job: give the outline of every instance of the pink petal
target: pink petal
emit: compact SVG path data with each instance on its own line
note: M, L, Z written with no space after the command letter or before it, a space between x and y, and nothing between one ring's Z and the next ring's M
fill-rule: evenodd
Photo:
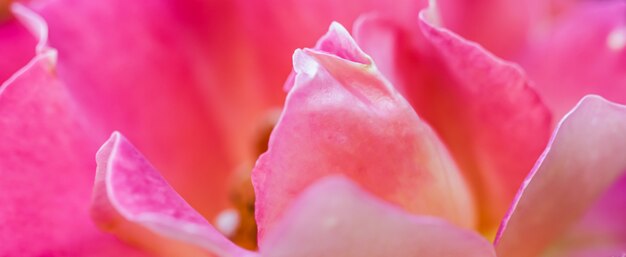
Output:
M521 62L531 78L535 81L540 92L555 114L559 118L568 112L585 94L598 94L612 101L626 104L626 47L626 1L589 1L572 10L567 16L562 17L546 37L537 42L527 52L525 57Z
M597 201L587 209L582 219L565 233L555 244L562 256L620 256L626 248L626 206L626 172L608 189L604 191Z
M583 99L576 108L565 117L556 131L551 142L522 188L514 204L500 229L497 247L498 256L537 256L553 243L568 229L583 217L597 199L626 173L626 159L624 155L626 148L626 107L613 104L597 96L588 96Z
M114 132L110 139L101 147L96 157L98 165L94 190L92 212L95 220L103 229L108 230L127 240L139 245L163 256L214 256L255 256L236 246L222 235L176 193L143 156L122 136L118 132Z
M334 176L320 180L305 190L294 202L274 230L268 234L261 250L263 257L340 256L344 257L357 256L395 256L399 257L418 256L424 257L459 256L474 256L478 257L495 256L493 248L489 242L475 233L455 227L440 219L421 216L413 216L402 210L370 195L344 177Z
M64 85L55 76L55 54L51 49L40 52L23 68L0 86L0 252L0 256L142 256L111 236L100 232L93 224L89 218L88 210L89 198L95 167L93 156L98 144L93 140L97 136L97 130L87 124L82 113ZM40 18L23 7L14 7L14 13L29 26L45 32L45 25L39 22Z
M33 58L36 41L16 18L10 18L10 20L4 20L0 21L0 83L5 81Z
M547 5L546 5L548 13L555 17L552 18L558 17L563 14L566 13L577 6L579 3L588 2L590 2L586 0L549 0ZM618 1L620 0L615 0Z
M499 59L472 42L466 40L445 29L434 26L424 17L435 13L426 10L421 16L419 27L415 29L405 28L381 17L365 17L356 27L357 41L365 46L365 52L373 52L373 57L384 73L407 97L417 111L438 133L449 148L473 187L481 213L480 228L484 233L493 233L524 178L547 143L550 131L550 114L533 89L522 70L515 65Z
M228 203L227 188L231 173L237 168L235 163L247 158L252 146L253 129L265 109L264 99L259 97L262 90L246 72L255 68L249 65L246 57L235 54L248 52L240 33L233 31L233 3L225 1L193 1L159 0L148 3L122 0L100 1L60 0L56 1L33 2L33 8L50 23L50 45L59 51L58 77L66 83L87 114L104 127L107 133L116 130L123 132L140 147L178 191L204 215L211 216L224 209Z
M527 39L530 35L544 20L548 14L546 9L547 1L543 0L528 0L524 1L512 0L479 0L475 1L459 0L437 0L437 7L440 11L440 20L442 25L466 39L476 42L485 48L499 56L508 59L517 55L521 47L525 46Z
M617 248L610 249L612 248L597 249L587 250L583 250L576 252L568 253L558 256L571 257L600 257L598 256L607 257L620 257L624 255L624 246Z
M363 14L372 13L391 16L404 23L414 23L419 10L427 5L428 0L396 0L391 5L388 1L380 0L346 0L342 1L326 0L258 0L252 1L240 0L238 9L242 11L241 15L245 29L244 33L249 36L249 40L253 45L253 59L260 72L262 84L271 85L266 91L273 95L276 101L282 103L285 95L275 93L275 85L282 85L292 68L290 60L294 49L306 46L312 46L321 34L325 33L330 23L334 21L350 26L356 18Z
M270 138L269 149L258 161L253 173L256 196L257 218L260 236L271 229L284 210L297 194L320 177L338 173L348 176L376 195L401 206L413 213L428 214L444 217L461 226L472 227L474 221L472 199L454 163L433 131L421 121L409 105L378 72L368 56L361 51L342 26L334 22L329 31L318 43L324 50L312 49L297 50L294 55L295 81L287 97L285 109ZM344 58L335 55L340 53ZM365 61L360 63L351 60Z

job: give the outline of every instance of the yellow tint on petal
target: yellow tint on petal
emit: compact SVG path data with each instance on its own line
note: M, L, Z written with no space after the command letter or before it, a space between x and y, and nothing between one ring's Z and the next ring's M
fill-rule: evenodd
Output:
M249 156L249 161L241 163L238 169L233 174L230 181L229 196L232 207L221 212L215 219L217 229L239 246L249 250L254 250L258 249L257 240L257 226L255 218L255 194L251 179L251 173L255 160L268 149L268 143L270 135L280 115L280 110L269 110L259 122L255 129L255 134L249 143L252 145L252 151Z
M495 239L498 231L498 227L493 227L488 229L484 228L479 231L482 236L490 242L494 242Z
M254 216L255 206L255 195L251 180L250 173L252 169L252 165L244 165L240 170L234 173L231 179L231 184L229 192L230 201L233 207L232 211L236 216L236 222L232 224L232 227L225 230L218 225L218 229L236 244L248 250L257 250L257 228ZM217 217L219 218L223 218L223 214ZM231 230L230 234L227 230Z

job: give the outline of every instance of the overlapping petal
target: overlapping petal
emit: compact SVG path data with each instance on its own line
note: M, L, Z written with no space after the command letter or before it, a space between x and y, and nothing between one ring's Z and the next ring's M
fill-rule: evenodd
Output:
M471 183L478 200L478 205L481 210L480 227L484 232L493 233L524 178L547 143L551 124L549 111L539 98L523 71L517 66L497 58L476 44L466 40L444 28L437 27L435 20L437 14L432 9L422 12L420 20L414 29L408 28L380 17L372 16L364 18L355 29L357 41L364 46L365 51L372 52L374 61L381 60L381 69L407 97L421 117L429 123L443 139Z
M558 119L568 112L585 94L598 94L612 101L626 104L626 47L626 1L587 1L577 4L575 8L557 22L547 35L530 47L525 56L520 62L537 85L538 89Z
M438 215L464 227L475 227L473 193L477 194L483 232L493 226L547 139L550 116L520 69L491 55L482 48L436 25L435 19L499 53L508 53L511 40L527 33L527 11L508 20L514 29L502 31L503 24L488 24L481 14L488 10L505 10L497 15L510 16L515 3L473 6L478 16L468 19L503 33L497 39L472 28L458 27L456 6L430 21L423 16L413 29L405 25L423 1L409 1L394 5L391 12L376 1L355 7L340 2L339 14L331 13L335 4L307 4L321 8L265 35L247 22L233 18L272 1L239 10L241 2L203 1L158 1L138 4L115 0L107 3L61 0L32 4L54 27L49 45L42 33L38 45L16 19L0 27L0 36L14 37L9 48L0 48L7 63L0 62L0 82L24 64L36 48L36 57L0 87L0 189L0 225L1 255L139 255L111 237L99 233L85 217L88 185L96 143L114 128L128 133L202 215L194 211L123 136L115 133L98 154L99 169L96 181L94 215L100 225L130 242L163 255L255 256L222 237L201 215L211 217L226 206L228 181L236 163L254 155L253 130L268 106L278 103L282 52L256 47L280 43L282 49L306 44L297 30L314 31L327 15L351 21L356 13L373 8L383 10L363 20L357 27L360 41L371 50L378 65L423 117L422 121L341 26L335 23L314 49L297 50L293 57L295 73L290 82L286 108L273 135L268 153L260 159L254 173L259 221L264 238L263 253L272 256L359 255L380 254L441 256L443 250L452 255L493 256L492 250L472 234L428 218L417 218L372 199L349 182L331 179L305 191L303 199L293 199L318 178L341 172L374 194L413 213ZM624 152L621 132L626 131L625 109L589 96L565 119L517 201L501 232L497 250L504 256L530 256L548 250L579 256L614 253L625 246L624 219L626 164L618 154ZM626 10L624 3L612 3L614 9L592 8L574 14L550 40L566 46L558 61L544 63L539 54L555 49L545 41L526 60L550 98L556 91L553 66L572 72L576 87L567 100L550 102L558 113L580 94L597 91L621 102L626 30L616 12ZM17 16L34 34L47 32L44 21L17 4ZM587 26L606 37L590 36L583 50L564 44L562 38L587 38L573 28ZM472 194L460 175L455 160L470 179ZM594 63L585 68L571 61L582 57ZM341 241L366 243L365 248L353 248ZM411 237L413 230L427 231L428 237ZM56 52L47 46L58 47L62 60L56 65ZM598 82L619 87L585 87ZM248 29L255 41L237 32ZM358 224L371 233L354 233ZM385 21L380 17L395 12L398 16ZM319 208L332 216L319 219ZM323 247L307 247L310 241L320 242ZM310 28L301 25L313 16ZM571 186L582 192L574 198ZM295 3L284 10L305 6ZM568 210L561 215L555 206Z
M555 243L553 247L563 253L562 256L621 256L626 248L626 212L626 175L621 175L621 178L607 190L603 192L601 197L590 207L585 212L584 217L571 228Z
M454 163L446 150L430 127L417 117L412 108L402 97L378 72L368 56L361 51L343 27L334 22L327 34L317 43L317 49L297 50L294 56L294 70L296 74L282 115L270 138L269 149L258 161L252 175L257 199L257 219L260 235L270 230L296 195L318 178L332 174L344 174L375 194L414 213L437 215L448 219L461 226L472 227L474 223L474 211L471 196Z
M586 213L593 214L594 203L615 184L623 187L624 183L617 183L626 175L626 132L626 107L614 104L596 96L588 96L582 100L576 108L563 119L546 150L522 188L500 230L497 242L498 256L537 256L551 247L558 247L556 244L561 236L583 218ZM609 203L619 203L623 193L624 188L614 188L613 193L621 193L622 195L607 195L616 199L603 199ZM602 240L606 240L623 244L618 238L598 238ZM595 208L606 209L601 202ZM593 244L592 240L578 246ZM614 220L623 221L623 217ZM602 218L597 214L594 218Z
M143 256L112 237L99 231L89 218L88 211L89 198L95 165L92 152L97 149L98 130L90 126L64 84L59 81L55 73L55 51L43 49L24 67L0 86L0 188L2 192L0 198L0 256ZM27 26L40 32L40 42L45 42L46 27L37 16L21 6L13 7L15 13Z
M361 189L344 177L334 176L322 179L305 190L294 202L274 230L268 233L260 253L265 257L288 257L341 256L345 257L360 256L395 256L399 257L418 256L424 257L459 256L473 256L480 257L495 256L492 245L476 233L455 227L437 218L418 216L413 216L395 206L375 198Z
M11 17L6 20L1 20L0 31L0 56L3 56L0 59L0 83L5 81L21 68L25 66L34 55L35 53L34 49L37 42L33 37L16 18Z
M103 229L108 230L127 240L161 256L230 256L256 256L236 246L221 234L179 196L140 153L119 132L114 132L110 139L103 145L97 155L98 165L94 189L92 211L94 219Z
M294 49L312 46L327 29L329 24L334 20L349 27L360 15L371 13L390 16L402 23L412 23L420 10L427 5L428 0L396 0L392 4L387 1L377 0L347 0L342 1L326 0L260 0L254 1L240 0L238 9L242 11L241 15L245 33L255 49L251 54L260 72L258 83L266 85L267 92L272 94L273 102L282 103L284 99L284 95L276 93L275 85L282 85L292 69L290 59Z
M178 191L203 214L211 217L228 205L227 188L231 173L236 169L235 162L247 157L247 148L254 125L265 108L252 76L237 72L252 70L247 63L247 58L235 54L245 53L246 48L237 31L233 29L235 16L231 1L178 1L162 0L146 2L116 0L103 2L93 1L60 0L56 1L34 1L31 7L41 14L50 25L50 45L59 51L58 75L66 84L85 112L109 133L114 130L121 131L140 147ZM216 197L207 201L208 195Z

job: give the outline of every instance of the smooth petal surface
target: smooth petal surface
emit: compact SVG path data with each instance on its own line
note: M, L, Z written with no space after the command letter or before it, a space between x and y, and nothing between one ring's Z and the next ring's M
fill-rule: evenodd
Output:
M97 149L97 143L92 139L97 136L98 130L87 125L86 120L65 86L56 77L54 68L55 58L54 50L46 50L38 54L23 68L0 86L0 256L142 256L110 235L100 232L90 220L88 210L89 198L95 167L93 155ZM40 19L23 8L14 8L15 14L21 17L27 27L38 28L40 32L45 32L45 24L40 23ZM41 42L46 40L42 37Z
M590 210L594 203L622 177L626 175L626 132L626 107L610 103L598 96L588 96L583 99L575 109L564 118L543 155L520 191L508 215L501 226L496 246L498 256L506 257L519 256L537 256L556 242L558 238L579 221Z
M348 257L387 256L406 257L410 256L431 257L457 256L480 257L495 256L493 248L489 242L475 233L455 227L440 219L421 216L413 216L397 207L373 197L344 177L332 176L320 180L305 190L288 210L275 229L268 234L261 250L263 257L294 257L337 256Z
M92 211L94 219L103 229L108 230L127 240L139 245L161 256L225 256L255 256L236 246L216 230L198 213L185 202L167 183L143 156L118 132L114 132L110 139L99 150L96 158L98 165L94 189Z
M364 46L364 51L373 53L373 59L381 66L381 70L410 101L419 115L431 125L446 144L464 173L471 183L481 212L480 228L483 232L493 234L521 183L548 141L551 123L549 111L539 98L522 70L515 65L497 58L476 44L462 38L446 29L437 27L427 19L437 15L431 10L423 11L418 28L411 29L377 16L365 17L355 28L357 41Z
M508 59L517 55L522 47L527 43L527 39L532 32L547 18L546 7L549 1L531 0L522 1L512 0L479 0L475 1L459 0L436 0L436 4L440 12L439 18L442 25L469 40L476 42L485 48L499 56Z
M559 241L552 246L553 252L557 251L561 252L560 256L620 256L626 249L626 207L626 172L619 180L615 183L607 190L603 194L586 212L582 219L570 229L565 234Z
M45 18L50 27L50 45L59 51L58 77L66 82L72 94L91 117L110 133L118 129L137 144L178 191L203 214L211 218L228 205L227 188L231 173L236 169L235 162L248 155L244 146L251 141L251 131L263 109L263 99L254 91L257 86L253 81L253 76L238 71L255 70L247 64L247 58L238 55L247 51L237 31L233 31L233 9L231 1L193 1L159 0L151 2L58 0L33 2L33 8ZM206 196L214 197L207 201Z
M555 117L560 118L570 110L585 94L597 94L619 103L626 103L626 14L626 1L582 1L568 14L560 18L549 33L527 50L520 62L530 76L536 83L538 89L555 114Z
M327 34L318 43L319 49L297 50L294 56L295 82L288 95L284 111L270 138L269 149L258 161L252 175L257 199L256 206L260 236L271 228L294 197L315 180L330 174L344 174L378 196L403 207L412 213L429 214L443 217L461 226L472 227L474 223L474 211L470 195L453 161L433 131L419 119L411 107L378 72L369 59L355 44L343 27L334 22Z

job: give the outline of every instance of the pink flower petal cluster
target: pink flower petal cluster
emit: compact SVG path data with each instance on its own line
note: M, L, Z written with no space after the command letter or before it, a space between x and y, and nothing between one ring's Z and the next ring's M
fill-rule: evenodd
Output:
M626 105L626 66L626 3L618 0L602 2L584 1L443 0L363 1L186 0L122 1L32 0L18 3L0 2L0 238L0 256L443 256L622 256L626 251ZM310 44L331 25L312 48L293 49ZM340 24L353 24L352 35Z

